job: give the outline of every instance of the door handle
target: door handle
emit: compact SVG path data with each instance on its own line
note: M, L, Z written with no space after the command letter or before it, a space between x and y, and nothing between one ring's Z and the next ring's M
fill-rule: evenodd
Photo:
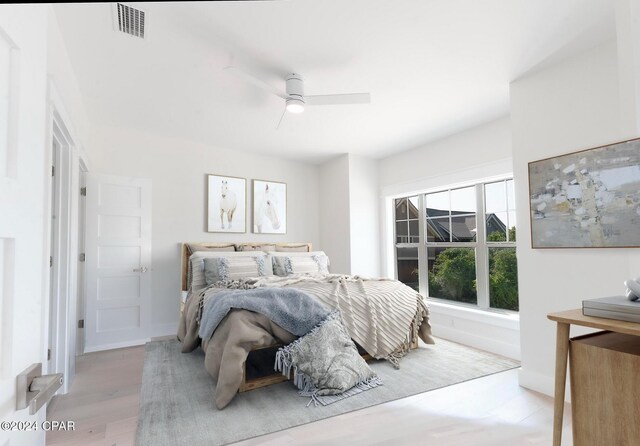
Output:
M134 269L133 268L133 272L135 272L146 273L148 270L148 268L143 266L143 267L138 268Z
M29 407L29 412L31 415L36 414L43 405L49 402L63 383L63 374L59 373L41 376L42 370L42 363L37 363L30 366L17 376L16 410L20 410Z

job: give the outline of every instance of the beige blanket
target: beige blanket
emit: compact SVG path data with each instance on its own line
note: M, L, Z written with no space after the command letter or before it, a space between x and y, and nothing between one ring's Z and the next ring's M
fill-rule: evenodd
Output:
M412 343L419 337L426 343L434 344L428 319L428 310L421 296L410 288L398 281L383 279L369 279L356 276L325 275L321 276L308 276L268 277L248 279L228 285L232 287L292 287L302 290L315 297L329 308L339 308L346 328L353 340L359 344L373 357L387 359L397 367L400 358L408 352ZM249 352L255 348L270 345L276 342L287 344L294 340L294 336L262 315L244 310L234 310L220 324L209 342L204 342L202 346L205 352L205 368L217 382L215 401L218 408L224 408L236 394L242 379L243 365ZM181 320L178 336L183 342L182 352L193 351L199 344L198 332L199 310L204 299L214 298L219 288L211 287L189 298Z

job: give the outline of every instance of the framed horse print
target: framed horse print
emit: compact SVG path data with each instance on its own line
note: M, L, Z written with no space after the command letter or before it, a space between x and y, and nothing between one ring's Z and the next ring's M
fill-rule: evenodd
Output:
M253 180L253 233L278 234L286 234L287 188L286 183L271 181L257 180Z
M215 232L246 233L246 179L242 178L209 174L207 177L208 202L207 223L207 232Z

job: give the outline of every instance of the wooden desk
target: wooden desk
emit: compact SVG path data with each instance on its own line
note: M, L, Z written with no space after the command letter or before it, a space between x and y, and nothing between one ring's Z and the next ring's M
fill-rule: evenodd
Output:
M581 309L575 309L566 311L548 314L548 319L557 322L556 353L554 408L553 445L560 446L561 442L563 415L565 397L566 379L569 344L570 324L577 325L631 335L640 336L640 323L629 322L588 316L584 316Z

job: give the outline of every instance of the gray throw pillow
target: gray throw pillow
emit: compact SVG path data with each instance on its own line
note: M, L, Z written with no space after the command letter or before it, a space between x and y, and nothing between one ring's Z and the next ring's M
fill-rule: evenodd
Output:
M205 280L207 285L212 285L218 282L258 276L265 276L273 274L270 260L267 255L249 255L245 256L231 257L207 258L204 259L204 272Z
M377 386L382 384L375 374L359 354L355 345L341 322L340 313L336 311L328 316L324 321L310 332L282 349L278 353L280 357L279 362L285 368L292 368L297 372L296 385L310 395L318 396L343 394L343 398ZM326 403L319 399L322 404Z

